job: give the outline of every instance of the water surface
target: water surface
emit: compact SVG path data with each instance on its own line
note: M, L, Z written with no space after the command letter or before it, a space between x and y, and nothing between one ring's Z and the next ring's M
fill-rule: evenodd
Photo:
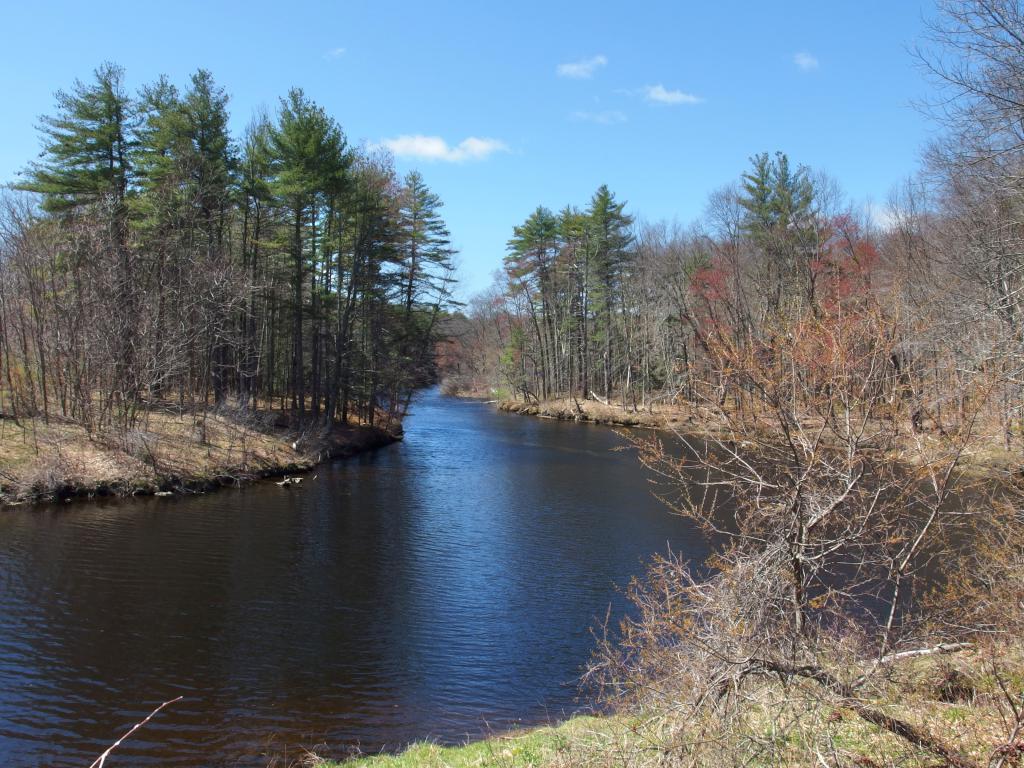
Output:
M672 549L700 559L705 547L687 522L671 515L653 498L644 472L611 429L504 414L483 403L444 399L433 389L417 399L402 443L324 467L294 491L266 483L189 498L131 500L0 512L0 762L6 766L87 766L113 740L162 701L184 695L114 753L106 766L266 766L270 756L297 757L302 746L341 756L356 745L367 751L396 748L418 738L453 743L497 729L558 719L579 708L577 678L591 651L594 618L624 610L618 590L651 554Z

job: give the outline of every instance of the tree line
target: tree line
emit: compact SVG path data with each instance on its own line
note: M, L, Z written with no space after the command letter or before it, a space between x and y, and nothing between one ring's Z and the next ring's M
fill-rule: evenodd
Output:
M739 181L712 194L706 218L688 228L639 221L606 186L600 186L584 209L568 205L557 215L541 205L513 230L499 283L473 301L460 334L465 349L462 375L533 400L559 396L611 399L635 410L696 397L700 383L716 378L708 367L716 340L738 345L769 340L774 320L807 312L818 315L869 286L880 261L877 229L842 201L834 181L803 166L793 166L785 153L753 156L750 168Z
M3 198L0 219L0 412L15 418L60 416L95 429L129 428L148 406L160 402L190 408L232 404L246 410L273 404L296 417L389 422L401 417L413 388L431 378L438 320L452 303L453 253L439 198L415 171L400 179L388 154L350 146L341 126L299 88L290 89L273 114L258 111L239 138L229 132L229 96L208 71L197 70L183 90L164 77L130 94L122 67L104 63L87 79L56 95L56 112L40 119L42 150Z
M569 205L556 214L541 205L512 231L503 268L491 289L476 297L452 328L457 340L448 375L451 389L497 392L531 401L559 398L605 401L627 410L750 404L751 388L730 360L776 360L788 337L809 322L839 325L869 311L885 317L889 395L905 405L903 415L913 431L947 432L963 423L969 408L967 390L986 380L986 415L1004 446L1022 445L1022 277L1019 170L1022 157L1018 120L999 88L1008 78L1005 46L991 51L991 70L945 72L954 89L973 88L978 97L962 107L946 137L929 147L921 173L893 191L887 205L870 211L847 200L837 181L778 152L754 154L740 178L709 194L704 214L690 226L644 221L603 185L583 209ZM934 32L950 47L964 30ZM1024 64L1017 50L1012 76L1024 76Z

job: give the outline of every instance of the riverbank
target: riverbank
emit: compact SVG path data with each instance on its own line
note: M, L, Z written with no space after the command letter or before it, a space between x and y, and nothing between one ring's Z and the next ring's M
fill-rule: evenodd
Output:
M677 406L655 406L647 410L637 409L619 404L587 400L557 398L547 400L526 402L521 400L501 399L494 402L497 409L503 412L557 420L599 424L613 427L636 428L675 432L696 440L720 438L730 440L728 427L720 414L697 405ZM1024 474L1019 453L1004 447L1004 434L998 425L975 424L972 443L962 456L961 464L974 478L1013 478L1017 483L1024 478ZM940 445L946 436L933 431L920 436L924 443ZM914 451L896 451L893 456L905 461ZM913 435L909 422L906 426L906 435Z
M183 412L168 408L151 410L138 419L138 426L125 432L90 434L77 424L56 419L0 420L0 506L103 496L126 496L201 492L227 485L306 472L327 459L346 457L401 440L401 432L358 424L293 426L285 412L274 410L250 411L228 408Z
M633 410L617 405L603 403L593 400L559 399L531 402L504 399L497 402L497 407L500 411L566 421L587 422L614 426L656 429L680 429L689 431L700 423L696 415L679 409Z
M454 748L420 743L397 755L363 757L339 763L322 760L312 762L320 768L566 768L626 765L642 768L670 765L716 766L737 764L811 766L828 765L889 766L936 766L936 754L921 744L913 744L859 718L848 702L829 700L808 684L790 682L780 709L780 687L776 681L745 683L742 691L744 704L737 718L743 723L727 736L707 730L714 725L714 716L681 711L648 712L641 715L578 716L559 725L509 732ZM863 703L940 740L975 765L987 765L989 760L1003 757L1002 765L1019 765L1024 753L1024 742L1014 730L1012 700L1009 704L1004 691L1019 692L1024 682L1024 651L1019 642L1009 645L971 649L956 654L910 658L894 666L866 695ZM799 723L799 727L778 728L778 723Z

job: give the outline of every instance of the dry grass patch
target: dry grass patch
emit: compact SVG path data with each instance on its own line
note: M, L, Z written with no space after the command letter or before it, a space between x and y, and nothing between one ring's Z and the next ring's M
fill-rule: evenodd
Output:
M298 429L290 427L286 414L279 411L251 412L224 407L203 412L183 412L170 408L155 408L143 414L133 429L89 434L82 427L62 420L37 418L17 423L9 419L0 422L0 501L11 503L52 499L73 495L149 493L251 479L272 474L305 470L328 457L348 454L389 442L394 438L382 430L355 424L344 425L310 424Z

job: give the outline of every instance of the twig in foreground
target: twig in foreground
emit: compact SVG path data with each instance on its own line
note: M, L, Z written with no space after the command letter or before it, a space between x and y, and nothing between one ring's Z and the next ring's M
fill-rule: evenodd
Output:
M98 757L90 766L90 768L103 768L105 761L111 752L164 708L183 699L183 696L179 696L171 700L164 702L155 709L145 718L141 721L137 723Z

